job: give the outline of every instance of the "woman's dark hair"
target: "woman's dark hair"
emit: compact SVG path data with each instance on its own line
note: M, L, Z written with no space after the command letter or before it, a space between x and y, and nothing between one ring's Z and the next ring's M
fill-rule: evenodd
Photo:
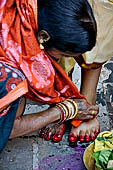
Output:
M38 19L39 29L38 31L42 30L46 30L50 36L51 37L49 41L44 44L45 48L49 49L51 48L55 48L59 50L64 52L83 53L90 50L94 47L96 41L96 37L97 31L96 22L94 18L92 10L87 0L39 0L38 3L39 10Z

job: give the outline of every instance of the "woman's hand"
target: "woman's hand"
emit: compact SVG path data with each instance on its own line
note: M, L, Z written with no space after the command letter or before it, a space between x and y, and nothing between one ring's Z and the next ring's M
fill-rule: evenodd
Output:
M75 119L80 120L85 120L92 119L97 115L99 111L99 107L94 105L89 104L87 101L88 100L82 99L73 99L76 103L78 107L78 112L74 119L77 120Z

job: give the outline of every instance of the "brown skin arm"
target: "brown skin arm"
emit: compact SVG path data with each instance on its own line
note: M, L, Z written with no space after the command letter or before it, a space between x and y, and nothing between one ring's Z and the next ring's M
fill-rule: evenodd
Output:
M10 138L13 138L25 135L40 129L53 122L60 119L60 113L59 109L58 109L55 107L48 109L39 113L28 114L21 116L21 115L23 111L24 106L25 102L24 104L24 98L20 105L17 111L16 117L19 117L19 119L15 120L14 123L13 128L11 133Z
M95 105L96 99L96 90L100 74L101 70L101 67L100 67L96 69L90 69L90 70L83 68L81 68L81 88L80 90L81 94L82 94L86 97L88 102L91 104Z

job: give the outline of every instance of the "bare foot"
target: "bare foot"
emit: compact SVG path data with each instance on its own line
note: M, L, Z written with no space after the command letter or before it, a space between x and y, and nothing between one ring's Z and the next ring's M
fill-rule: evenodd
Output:
M50 140L51 138L54 142L58 142L61 141L66 128L65 125L65 123L62 123L61 125L53 123L45 127L40 130L40 136L46 140Z
M74 143L74 141L75 143L78 137L81 142L87 142L91 140L94 140L95 138L98 134L100 130L100 128L98 120L95 118L86 122L81 123L79 127L77 128L76 128L73 126L69 135L69 141ZM61 124L61 125L53 123L45 127L40 130L40 136L46 140L50 140L51 138L54 142L58 142L61 141L66 128L65 123Z
M79 127L76 128L73 126L69 135L69 141L72 142L76 142L76 141L79 136L80 141L83 142L87 142L91 140L94 140L97 135L98 135L100 128L98 120L95 118L86 122L81 123Z

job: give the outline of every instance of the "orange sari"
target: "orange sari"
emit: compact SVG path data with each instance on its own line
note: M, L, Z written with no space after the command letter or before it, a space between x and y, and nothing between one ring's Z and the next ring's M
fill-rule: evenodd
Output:
M25 94L28 97L36 101L49 104L56 103L63 101L68 98L85 98L79 92L78 90L71 80L66 74L59 64L49 56L47 54L45 51L40 49L36 36L38 28L37 19L37 0L0 0L0 62L4 62L9 65L20 70L24 74L26 78L23 82L8 94L1 99L0 100L0 109L2 109L13 101L17 98Z

